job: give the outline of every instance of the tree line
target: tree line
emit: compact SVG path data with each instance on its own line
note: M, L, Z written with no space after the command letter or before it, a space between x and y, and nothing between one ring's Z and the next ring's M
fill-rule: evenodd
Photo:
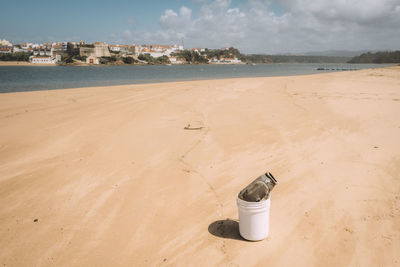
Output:
M385 52L380 52L372 53L370 52L362 54L359 56L353 57L350 61L349 59L348 63L373 63L377 64L384 63L400 63L400 51L387 51Z
M349 57L327 56L317 56L295 55L266 55L252 54L244 56L246 62L255 63L343 63L347 62L350 58Z
M241 54L239 50L233 47L225 49L208 49L206 48L202 51L186 50L175 52L170 55L179 58L184 59L187 63L192 64L204 64L209 62L210 60L215 59L219 60L225 58L237 58L241 60L245 60L245 55Z
M5 53L0 54L0 61L29 61L29 56L30 58L31 53L27 52L18 52L16 53Z

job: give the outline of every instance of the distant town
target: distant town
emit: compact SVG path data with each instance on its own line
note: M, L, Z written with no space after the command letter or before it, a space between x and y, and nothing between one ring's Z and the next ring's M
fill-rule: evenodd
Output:
M33 64L55 64L88 65L107 64L111 65L130 64L216 64L243 64L239 50L232 47L224 47L220 49L195 48L189 49L184 49L183 45L142 45L108 44L103 42L87 43L82 41L78 42L55 42L42 44L27 42L20 44L14 44L4 39L0 39L0 60L5 61L27 61Z
M26 62L26 64L39 65L97 65L102 64L109 65L142 64L163 65L196 64L233 64L284 63L335 63L339 64L346 63L400 63L400 51L384 51L372 53L371 52L361 53L354 57L335 55L337 56L315 55L300 54L294 55L287 55L243 54L236 48L232 47L223 47L219 49L197 48L185 49L182 44L166 45L154 44L150 45L122 44L108 44L103 42L87 43L83 41L77 42L55 42L42 44L27 42L20 44L14 44L4 39L0 39L0 62Z

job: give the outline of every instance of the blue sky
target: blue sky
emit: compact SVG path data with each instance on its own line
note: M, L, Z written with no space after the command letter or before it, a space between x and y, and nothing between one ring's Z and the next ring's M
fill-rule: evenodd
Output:
M139 44L152 43L168 44L179 43L183 38L186 47L202 47L217 48L223 46L234 46L248 53L270 53L319 51L336 49L345 50L370 49L399 49L400 38L398 32L400 25L400 0L226 0L147 0L142 1L116 0L57 1L41 0L36 1L18 0L1 0L0 37L15 43L29 41L42 43L52 41L78 41L83 40L87 42L102 41L110 43L135 43Z
M200 9L203 3L208 1L194 0L185 1L183 0L150 0L146 1L118 0L111 1L97 0L90 0L80 1L76 0L64 1L38 0L40 1L22 0L2 0L0 22L2 26L0 33L2 38L8 38L15 42L20 42L26 40L34 40L40 42L51 40L59 40L64 39L71 40L81 39L89 41L102 40L107 40L112 35L129 28L138 28L149 31L154 31L160 28L159 21L160 17L166 9L179 10L180 6L185 6L193 10L194 13ZM239 6L245 1L233 0L231 6Z
M3 26L1 32L4 37L10 36L12 40L18 42L25 39L46 40L53 37L57 39L83 38L91 41L99 39L106 39L109 35L127 27L134 21L145 28L151 30L156 28L158 24L158 19L165 9L170 8L179 8L186 1L130 1L128 0L116 1L89 0L83 1L72 0L68 1L54 1L49 0L33 1L24 0L20 1L10 0L2 0L2 16L0 16L0 22Z

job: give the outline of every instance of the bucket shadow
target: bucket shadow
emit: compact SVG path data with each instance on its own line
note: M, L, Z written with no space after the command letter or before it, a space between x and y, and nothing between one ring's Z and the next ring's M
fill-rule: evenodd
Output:
M215 236L223 238L238 240L243 241L247 241L241 237L239 231L239 222L235 221L228 218L224 220L219 220L214 222L209 225L208 229L209 233Z

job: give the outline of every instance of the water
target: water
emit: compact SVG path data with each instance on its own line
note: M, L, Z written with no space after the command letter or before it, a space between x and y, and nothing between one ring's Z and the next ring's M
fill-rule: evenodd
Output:
M99 86L163 82L193 80L247 77L286 76L328 72L326 70L318 72L317 68L329 68L329 71L336 71L336 69L354 69L377 68L391 66L387 64L322 64L286 63L284 64L258 64L254 66L248 65L192 65L160 66L156 65L134 66L130 65L116 66L59 66L55 67L47 66L34 67L30 66L0 66L0 93L42 90L60 89Z

